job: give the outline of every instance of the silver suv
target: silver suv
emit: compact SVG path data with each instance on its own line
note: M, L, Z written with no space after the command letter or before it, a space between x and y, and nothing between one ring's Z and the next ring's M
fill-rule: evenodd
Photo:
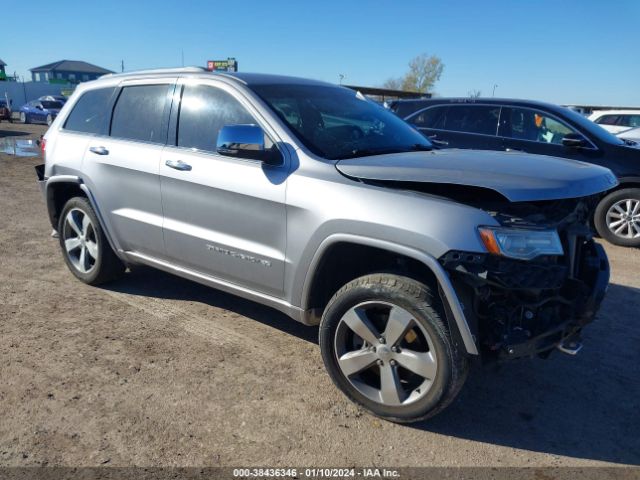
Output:
M595 315L608 284L609 268L604 249L593 241L588 223L600 194L617 184L610 170L580 162L518 153L434 149L427 139L397 117L353 90L319 82L271 75L211 73L195 68L110 75L80 85L44 137L45 164L36 168L53 227L57 230L64 260L77 279L95 285L118 278L129 265L145 264L270 306L307 325L320 325L319 341L325 365L335 384L352 400L381 417L404 423L435 415L454 399L464 383L471 360L500 361L533 355L547 356L555 347L573 354L580 348L579 332Z

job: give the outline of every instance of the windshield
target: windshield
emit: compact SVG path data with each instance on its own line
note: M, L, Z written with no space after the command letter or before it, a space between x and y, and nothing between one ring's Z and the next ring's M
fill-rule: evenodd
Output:
M568 108L566 108L564 112L564 116L600 140L604 142L616 145L623 145L626 143L603 128L582 115Z
M317 155L329 159L342 159L372 155L420 150L428 150L433 147L426 138L392 113L352 90L340 87L309 85L255 85L251 87L288 126L296 137L310 150Z
M45 109L61 109L63 105L59 102L53 101L43 101L39 103L41 103Z

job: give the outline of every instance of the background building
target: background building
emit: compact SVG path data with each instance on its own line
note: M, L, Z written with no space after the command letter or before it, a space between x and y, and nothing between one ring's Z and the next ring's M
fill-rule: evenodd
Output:
M6 80L6 73L5 71L6 63L4 62L0 59L0 80Z
M103 68L83 61L63 60L30 69L32 73L32 82L69 83L75 84L96 79L104 74L113 73L112 71Z

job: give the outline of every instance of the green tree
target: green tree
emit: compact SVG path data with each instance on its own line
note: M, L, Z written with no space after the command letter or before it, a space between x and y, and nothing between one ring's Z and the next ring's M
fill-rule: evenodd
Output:
M409 63L409 70L403 79L402 88L407 91L426 92L431 89L440 78L444 69L444 65L439 57L424 53L412 59Z

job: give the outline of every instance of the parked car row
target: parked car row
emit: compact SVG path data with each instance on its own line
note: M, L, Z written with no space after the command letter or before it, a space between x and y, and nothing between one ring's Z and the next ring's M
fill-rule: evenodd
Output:
M400 100L390 104L391 110L419 130L436 145L442 148L480 149L514 152L514 161L519 161L518 152L539 154L578 160L607 167L618 177L619 185L599 202L592 223L602 237L617 245L640 247L640 149L635 142L619 138L592 121L567 108L542 102L499 99L440 98L418 100ZM616 118L619 124L633 125L640 122L640 113L618 112ZM614 113L607 112L595 117L596 122L609 122Z
M36 100L29 101L18 109L16 113L21 123L41 123L50 125L56 117L67 99L67 98L61 95L48 95L40 97ZM7 102L5 99L0 99L0 121L5 120L10 122L13 121L12 101Z

